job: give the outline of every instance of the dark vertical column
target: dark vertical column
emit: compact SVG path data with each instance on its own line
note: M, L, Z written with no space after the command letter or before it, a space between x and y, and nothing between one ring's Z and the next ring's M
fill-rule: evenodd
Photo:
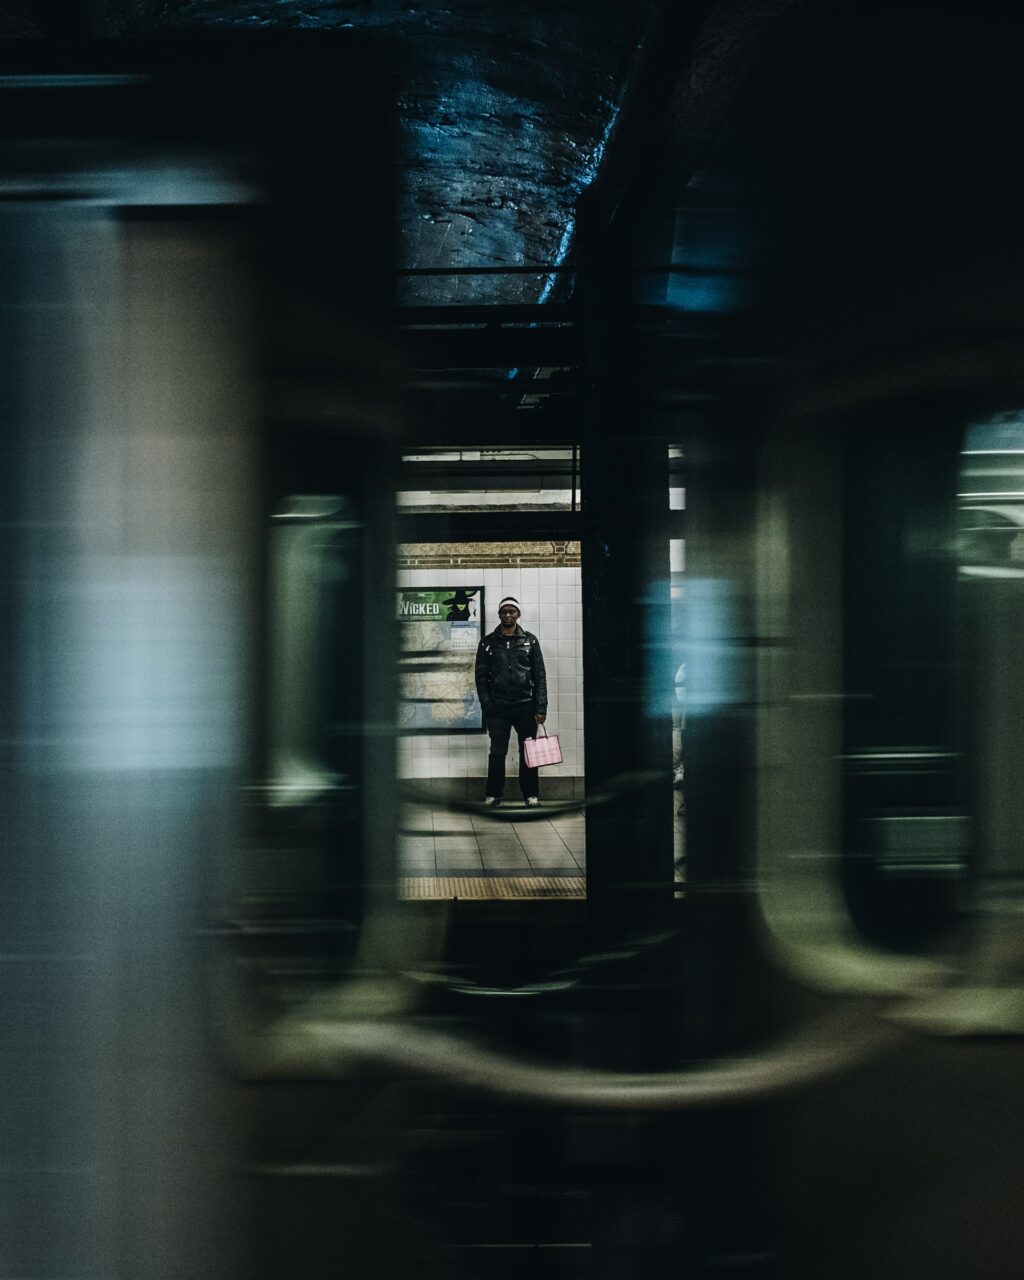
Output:
M262 266L267 294L264 370L268 430L278 470L270 482L281 493L337 495L346 532L337 536L322 584L325 625L317 656L322 760L345 782L334 801L336 881L343 897L368 891L383 904L393 893L395 834L394 723L397 655L393 605L395 527L393 462L397 433L397 370L390 366L394 246L389 75L380 46L342 39L322 42L275 45L253 60L248 76L275 79L288 87L258 117L269 198ZM353 193L358 189L374 201L371 215Z
M584 694L586 732L588 920L593 946L604 947L647 938L666 927L673 903L672 750L669 646L668 442L644 403L633 317L635 294L629 263L639 237L636 221L624 218L614 230L600 224L595 206L579 209L578 250L583 269L577 295L589 305L589 360L593 397L584 451L582 570ZM591 1127L592 1266L595 1280L649 1280L663 1273L656 1197L651 1194L653 1127L646 1117L596 1118ZM590 1029L600 1060L622 1070L649 1071L665 1064L665 976L656 950L640 945L628 985L618 982Z
M672 894L671 753L671 679L665 680L670 563L664 522L669 498L667 441L642 407L636 382L636 361L630 315L631 295L624 243L611 236L590 247L583 236L585 272L579 290L590 305L590 361L594 392L589 433L584 448L582 583L587 795L593 806L588 808L587 845L589 919L596 936L610 941L664 922Z
M871 941L901 949L927 945L955 924L959 885L946 867L937 874L926 863L898 876L881 863L886 857L907 858L906 833L927 830L940 815L951 815L964 803L957 737L955 693L957 565L949 550L956 543L956 477L965 408L947 392L941 398L872 407L870 415L854 414L845 426L843 537L843 656L845 693L843 723L844 891L857 926ZM885 853L877 831L886 830ZM952 831L963 824L943 823Z
M687 878L691 891L701 893L707 883L748 881L753 869L754 755L754 528L756 513L755 481L760 443L758 430L742 406L716 406L684 442L687 458L687 567L683 613L683 651L686 662L686 712Z
M403 936L393 917L396 811L394 745L396 661L393 456L397 447L396 372L388 363L393 281L392 161L387 67L378 46L329 40L297 43L284 63L276 42L266 80L277 79L272 109L262 115L271 195L264 266L269 296L264 363L268 431L285 473L272 479L299 494L325 494L345 499L332 562L324 583L325 642L317 655L325 756L338 777L325 826L317 833L327 860L319 907L328 916L361 924L359 962L369 968L391 966ZM345 1082L334 1086L262 1086L255 1158L265 1173L255 1184L256 1276L303 1275L307 1280L336 1275L340 1267L355 1275L404 1273L408 1243L393 1181L372 1176L396 1121L390 1098L352 1108ZM276 1177L275 1168L306 1164L338 1171L332 1176Z
M705 1060L733 1056L759 1041L765 1014L763 983L768 979L755 924L756 752L756 530L763 405L734 402L706 407L681 440L686 458L686 568L682 614L682 650L686 665L684 734L687 861L687 960L679 1000L685 1010L687 1054ZM679 1148L691 1153L678 1185L687 1223L681 1262L700 1273L722 1270L750 1276L775 1276L775 1206L768 1175L764 1112L753 1107L683 1116L676 1122Z

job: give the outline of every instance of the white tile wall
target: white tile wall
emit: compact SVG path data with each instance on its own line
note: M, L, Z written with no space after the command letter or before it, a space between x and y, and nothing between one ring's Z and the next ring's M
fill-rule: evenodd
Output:
M484 583L485 591L485 632L497 626L497 604L504 595L514 595L522 607L521 624L539 637L545 661L549 695L548 731L559 735L564 763L544 769L544 775L583 776L581 587L580 568L474 569L465 568L449 570L421 569L399 571L398 587L454 586ZM487 739L486 734L462 735L415 735L400 741L397 756L399 776L412 778L482 776L486 773ZM509 778L518 775L518 764L513 735L505 769Z

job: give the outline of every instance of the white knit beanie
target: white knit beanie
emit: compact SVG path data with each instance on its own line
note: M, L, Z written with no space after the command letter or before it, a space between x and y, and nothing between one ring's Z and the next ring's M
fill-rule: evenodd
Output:
M521 612L520 606L518 600L514 597L510 596L506 596L499 602L498 609L499 614L503 606L511 605L519 612Z

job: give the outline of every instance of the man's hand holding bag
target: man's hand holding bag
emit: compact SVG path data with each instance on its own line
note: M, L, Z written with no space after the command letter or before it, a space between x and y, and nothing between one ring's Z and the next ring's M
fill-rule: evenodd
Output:
M543 725L539 725L539 730L543 733L543 737L528 738L523 743L524 756L526 764L530 767L539 767L562 763L562 756L557 735L549 735Z

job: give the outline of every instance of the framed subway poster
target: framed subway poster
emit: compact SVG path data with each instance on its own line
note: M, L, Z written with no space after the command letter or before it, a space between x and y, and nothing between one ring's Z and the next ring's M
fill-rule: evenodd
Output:
M474 669L476 653L481 638L484 613L484 586L399 588L397 593L400 628L400 672L399 731L463 733L483 731L483 717L475 689Z

